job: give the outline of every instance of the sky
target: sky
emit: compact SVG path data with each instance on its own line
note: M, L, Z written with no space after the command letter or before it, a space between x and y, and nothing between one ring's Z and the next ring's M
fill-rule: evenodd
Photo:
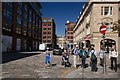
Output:
M46 18L50 17L48 18L53 18L55 22L56 26L56 35L60 35L65 36L65 24L67 21L67 20L71 22L76 22L77 19L80 14L80 12L83 8L84 2L41 2L42 7L41 12L42 13L42 17Z

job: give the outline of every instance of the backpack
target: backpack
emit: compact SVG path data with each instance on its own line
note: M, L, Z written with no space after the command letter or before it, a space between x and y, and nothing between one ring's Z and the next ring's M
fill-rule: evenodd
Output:
M79 54L75 52L78 52L78 49L75 48L73 52L75 56L76 55Z
M78 53L79 57L82 58L82 51L81 49Z
M96 59L96 54L95 56L94 51L91 55L91 61L97 60Z

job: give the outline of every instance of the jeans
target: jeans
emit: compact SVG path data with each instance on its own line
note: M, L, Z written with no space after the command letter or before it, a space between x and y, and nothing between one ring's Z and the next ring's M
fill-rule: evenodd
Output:
M82 67L85 67L85 63L86 59L85 57L82 57Z
M103 58L100 58L100 65L103 66L104 60Z
M91 71L97 71L97 59L93 60L95 61L91 61Z
M114 68L113 63L114 61L115 65L115 71L117 71L117 58L113 57L111 57L111 69L113 69Z

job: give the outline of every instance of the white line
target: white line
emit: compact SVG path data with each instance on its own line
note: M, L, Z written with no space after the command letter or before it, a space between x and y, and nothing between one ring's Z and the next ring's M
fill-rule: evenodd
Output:
M102 28L101 31L106 30L106 28Z

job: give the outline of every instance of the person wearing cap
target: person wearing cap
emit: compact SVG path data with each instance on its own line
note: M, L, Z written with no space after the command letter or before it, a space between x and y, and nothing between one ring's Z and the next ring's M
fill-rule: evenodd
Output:
M79 51L78 50L78 45L76 45L75 49L74 47L73 56L73 65L76 69L77 58L78 54Z
M50 52L48 51L49 49L48 47L47 50L45 53L45 67L48 66L50 66L51 64L50 60L51 56L50 58ZM48 65L48 64L49 64L50 65Z

